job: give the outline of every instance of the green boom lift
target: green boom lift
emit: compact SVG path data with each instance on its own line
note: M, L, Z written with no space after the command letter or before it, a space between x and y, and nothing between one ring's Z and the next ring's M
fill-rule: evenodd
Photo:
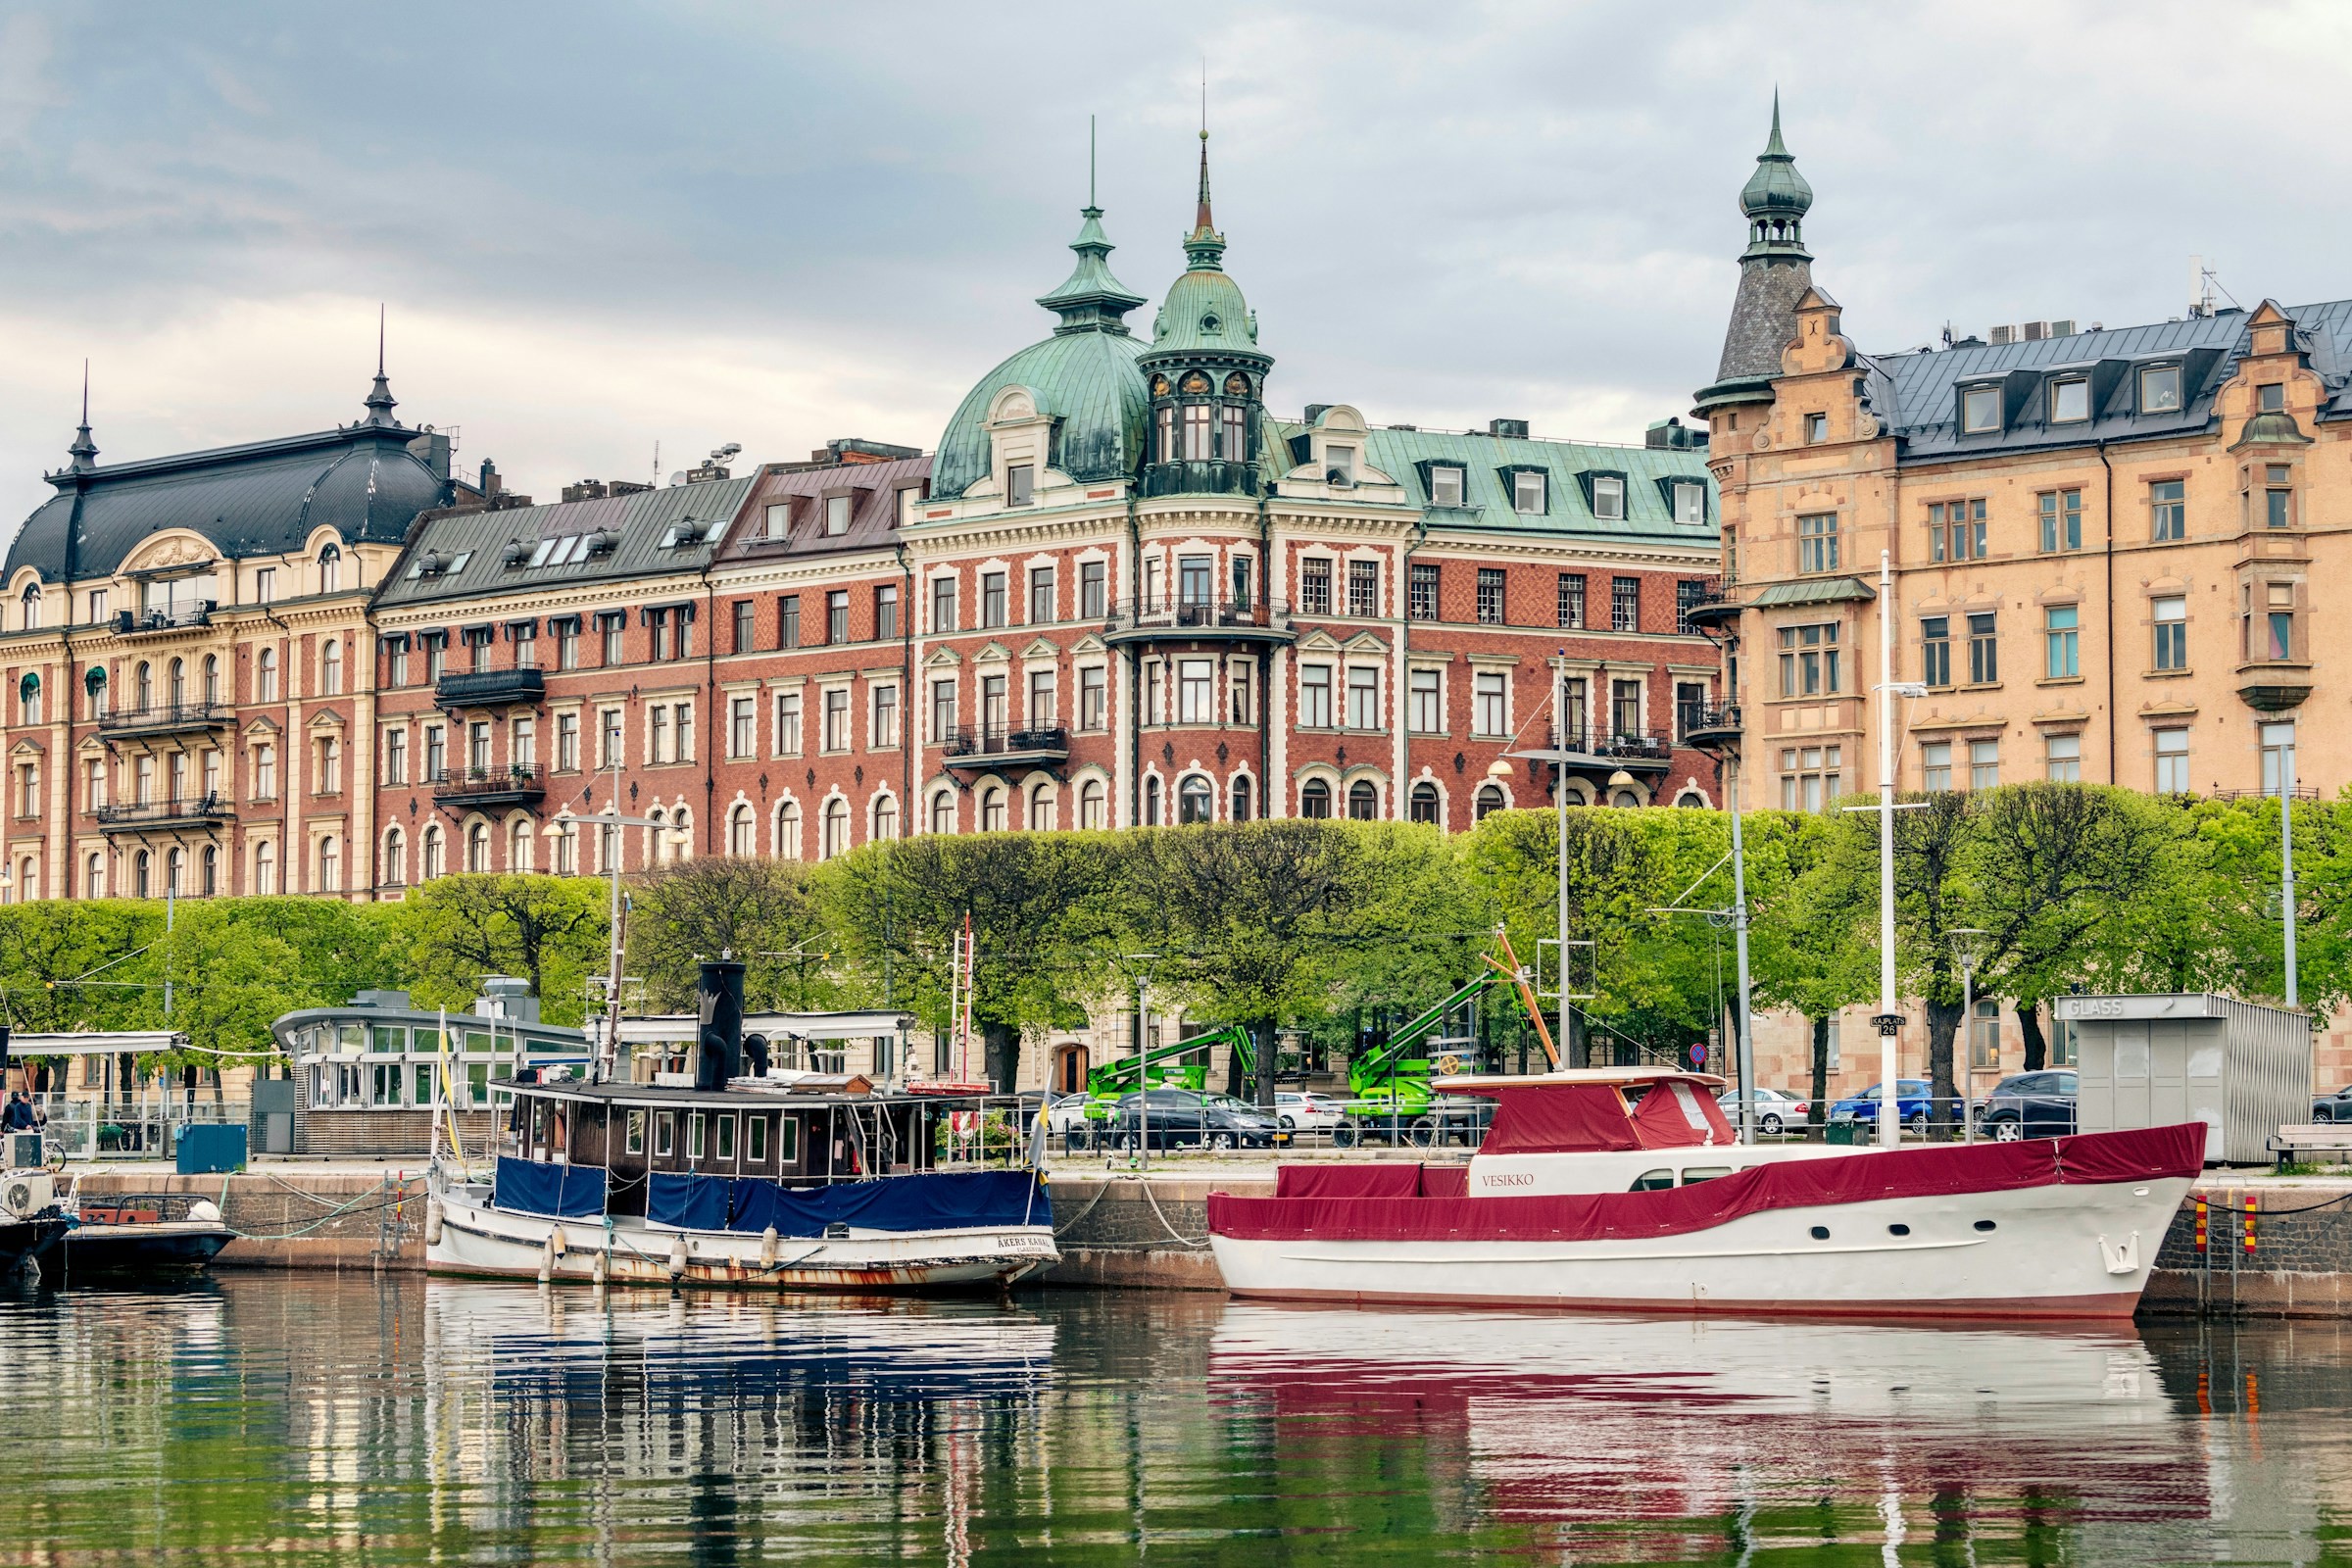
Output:
M1348 1062L1349 1122L1335 1131L1334 1142L1344 1147L1368 1138L1390 1140L1404 1135L1419 1143L1429 1143L1438 1132L1432 1075L1450 1076L1468 1065L1461 1054L1444 1048L1467 1043L1432 1038L1452 1010L1495 984L1510 985L1533 1022L1546 1056L1556 1069L1557 1054L1528 979L1505 936L1497 931L1497 944L1504 956L1485 956L1483 973L1393 1033L1387 1040L1354 1054ZM1415 1051L1429 1046L1441 1048L1435 1057Z
M1200 1092L1205 1089L1208 1051L1222 1043L1240 1056L1246 1076L1255 1074L1254 1045L1247 1031L1237 1024L1226 1024L1160 1050L1116 1060L1092 1069L1088 1074L1085 1118L1096 1123L1108 1121L1120 1098L1147 1088L1175 1088Z

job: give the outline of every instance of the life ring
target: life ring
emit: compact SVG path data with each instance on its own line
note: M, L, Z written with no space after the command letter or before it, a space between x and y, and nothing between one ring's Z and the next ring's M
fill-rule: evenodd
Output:
M1448 1054L1440 1057L1435 1064L1440 1074L1450 1075L1460 1073L1463 1065L1461 1057L1457 1054Z

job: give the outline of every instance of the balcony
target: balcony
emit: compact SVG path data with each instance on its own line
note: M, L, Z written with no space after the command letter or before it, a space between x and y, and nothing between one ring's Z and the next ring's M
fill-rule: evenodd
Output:
M1063 762L1068 757L1068 730L1058 726L1014 729L997 726L957 728L941 743L947 767L975 770Z
M525 764L502 767L444 769L432 775L429 781L435 803L484 808L514 806L532 806L541 802L545 794L544 774L538 766Z
M1510 754L1536 760L1553 761L1557 753L1565 753L1564 765L1573 770L1630 770L1665 771L1670 764L1673 742L1668 730L1598 726L1589 727L1581 724L1571 726L1564 734L1556 728L1549 733L1549 751Z
M1736 598L1737 582L1719 577L1705 578L1703 591L1681 612L1681 618L1690 631L1708 635L1717 628L1735 625L1744 606Z
M2255 710L2266 713L2284 712L2297 708L2309 697L2313 683L2311 663L2301 661L2258 661L2239 665L2236 670L2236 691L2242 702Z
M1181 596L1141 600L1112 606L1102 637L1110 645L1160 640L1212 640L1264 644L1287 643L1294 640L1290 608L1285 602L1264 599L1221 601Z
M93 813L101 830L109 834L211 828L233 819L234 806L226 796L208 794L200 797L157 803L99 806Z
M216 602L207 600L195 607L172 612L152 610L143 612L122 611L112 616L111 629L117 637L133 637L173 632L207 626Z
M1678 710L1677 724L1684 745L1696 750L1713 753L1735 750L1741 738L1741 715L1740 707L1735 704L1716 706L1688 706Z
M223 703L185 703L155 706L135 710L102 714L97 721L100 736L110 739L126 739L211 730L229 726L234 720L234 706Z
M435 707L450 711L467 708L486 709L539 705L545 699L544 673L537 667L514 667L500 669L445 673L435 682Z

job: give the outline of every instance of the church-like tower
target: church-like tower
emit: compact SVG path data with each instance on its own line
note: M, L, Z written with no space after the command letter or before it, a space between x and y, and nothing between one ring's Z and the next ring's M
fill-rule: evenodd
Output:
M1202 131L1196 227L1184 242L1189 268L1170 287L1156 318L1151 347L1137 362L1151 388L1151 426L1142 477L1143 496L1211 493L1256 494L1263 415L1263 388L1273 359L1257 349L1257 325L1238 285L1221 267L1225 241L1212 222L1205 130Z
M1783 141L1776 92L1769 140L1740 195L1740 207L1748 221L1749 242L1740 260L1740 274L1716 379L1694 395L1694 414L1716 423L1727 411L1772 402L1771 381L1781 373L1781 351L1795 334L1795 306L1811 285L1810 255L1802 244L1801 223L1814 196Z

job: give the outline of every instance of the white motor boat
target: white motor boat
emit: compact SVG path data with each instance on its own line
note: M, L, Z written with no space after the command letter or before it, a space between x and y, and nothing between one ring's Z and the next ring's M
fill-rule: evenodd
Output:
M1338 1300L1514 1304L1579 1309L1808 1315L2060 1318L2130 1317L2167 1229L2202 1165L2203 1125L1992 1144L1871 1148L1739 1145L1714 1099L1720 1079L1673 1070L1592 1069L1520 1078L1456 1076L1438 1088L1494 1101L1492 1127L1468 1164L1283 1166L1273 1198L1210 1196L1209 1238L1227 1287L1239 1296Z

